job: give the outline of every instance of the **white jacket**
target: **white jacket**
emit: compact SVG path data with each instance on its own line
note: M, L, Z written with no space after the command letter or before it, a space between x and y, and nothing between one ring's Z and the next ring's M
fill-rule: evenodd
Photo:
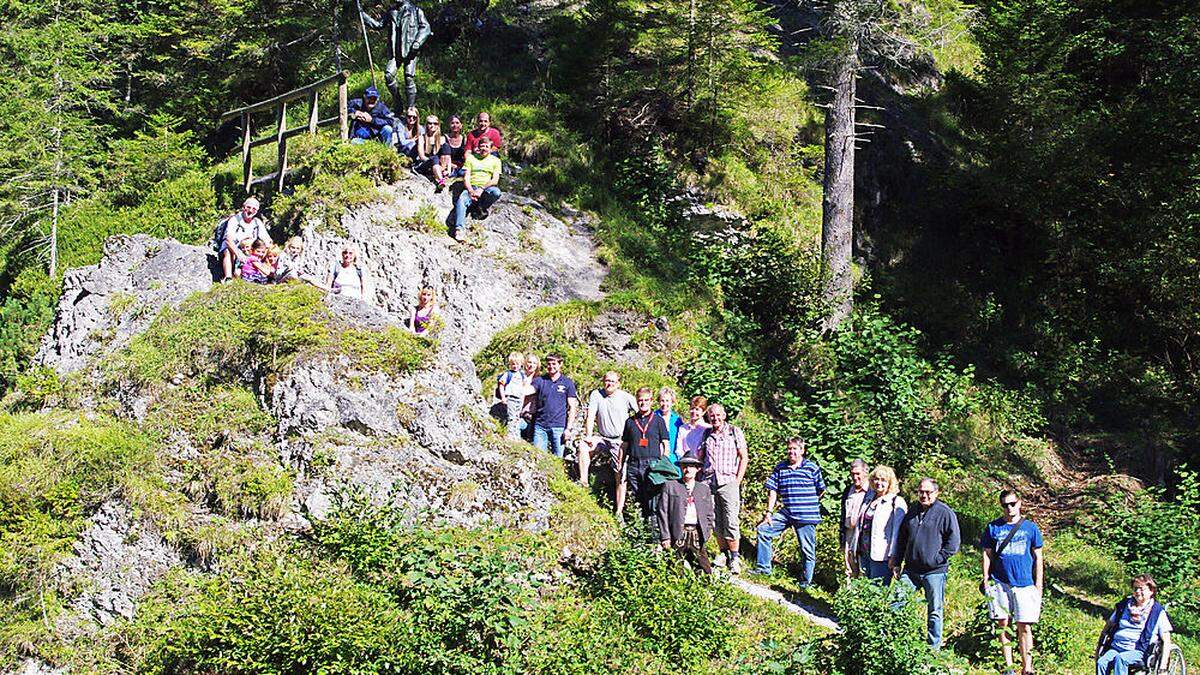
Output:
M875 511L871 524L869 551L870 559L877 562L884 562L894 555L899 531L907 510L907 505L904 499L898 495L890 495L882 498ZM869 504L863 507L864 514Z

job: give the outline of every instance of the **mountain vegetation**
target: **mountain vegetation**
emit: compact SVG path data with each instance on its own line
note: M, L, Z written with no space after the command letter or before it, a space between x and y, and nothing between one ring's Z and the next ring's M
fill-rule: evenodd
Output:
M350 3L236 2L14 1L2 7L0 100L0 393L0 669L32 657L85 672L668 672L989 672L1000 652L976 591L980 530L997 515L996 490L1015 485L1047 534L1048 601L1035 635L1040 673L1086 672L1096 634L1133 573L1153 572L1190 662L1200 664L1200 512L1198 213L1200 19L1187 3L1120 3L1066 0L905 3L920 16L886 70L855 56L850 97L865 147L845 158L856 171L840 254L853 296L831 295L828 235L830 56L845 48L804 5L730 0L606 0L422 4L436 31L422 55L420 109L443 117L487 109L506 135L506 161L521 166L507 189L592 216L607 298L542 307L497 335L473 360L485 383L509 351L560 351L583 389L616 367L629 387L668 385L724 403L751 443L744 512L761 513L761 485L789 435L804 435L829 478L832 513L851 458L895 466L909 494L920 476L934 476L960 517L965 544L947 584L947 650L926 651L915 614L888 612L883 594L842 580L834 522L820 527L816 587L794 589L795 543L780 546L781 572L761 580L855 624L836 636L726 586L697 580L647 551L637 530L621 530L594 494L570 483L553 459L535 458L558 504L548 532L406 526L394 511L348 501L306 535L263 535L287 508L297 476L272 455L271 421L258 390L223 366L238 364L266 382L292 359L318 351L340 351L362 367L403 375L428 363L433 345L399 332L340 327L314 292L221 286L163 314L105 366L103 382L64 378L31 364L60 297L65 270L97 263L109 235L136 232L202 245L241 194L236 130L217 124L219 113L347 68L354 91L372 82ZM191 562L156 581L134 618L73 635L61 631L72 590L56 574L93 512L114 497L154 524ZM379 146L343 146L325 136L294 142L292 160L307 182L263 197L277 235L291 234L313 213L334 229L348 211L374 203L407 167ZM638 316L655 354L633 367L602 354L589 329L613 311ZM156 390L151 424L124 413L121 394L131 388ZM184 467L163 456L180 435L204 451ZM523 458L533 451L504 443L483 423L479 443ZM272 171L274 156L255 152L255 170ZM215 516L201 522L189 515L199 503ZM80 397L102 401L85 414Z

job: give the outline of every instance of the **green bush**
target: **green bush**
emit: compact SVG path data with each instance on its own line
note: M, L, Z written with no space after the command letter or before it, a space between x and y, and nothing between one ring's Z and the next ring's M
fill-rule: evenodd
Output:
M152 440L129 425L103 417L89 418L61 412L45 414L0 415L0 663L20 652L27 633L49 631L50 621L60 610L61 579L56 573L56 565L72 552L72 544L94 511L107 500L120 498L138 508L157 507L165 487L159 476L158 461Z
M150 673L417 673L422 672L413 659L426 649L409 616L386 595L352 580L344 566L316 560L300 548L260 552L248 560L238 562L215 578L179 571L171 572L141 604L136 621L126 629L125 659L133 670Z
M405 166L404 161L393 149L380 143L348 144L333 137L317 136L309 139L295 151L292 160L293 166L305 168L310 175L308 180L297 187L291 195L280 196L272 202L272 211L277 220L286 227L295 228L306 218L315 218L327 229L337 231L340 227L340 218L349 208L369 203L379 198L378 185L395 182Z
M438 639L441 647L424 658L425 667L475 672L511 660L521 647L539 584L526 566L530 542L499 531L415 530L404 528L402 516L396 512L357 505L340 511L338 516L321 525L316 534L318 541L350 564L358 577L387 592L401 606L414 611L413 624Z
M737 592L724 585L716 585L696 574L683 570L673 556L664 555L638 544L611 547L603 555L590 577L587 588L591 597L609 607L614 615L639 637L645 649L663 656L683 669L703 663L709 657L721 658L727 655L732 645L733 627L729 620L729 613L735 603L733 594Z
M1104 518L1098 520L1093 532L1097 541L1125 563L1132 574L1150 573L1164 592L1195 579L1200 571L1200 477L1194 471L1180 470L1176 497L1172 500L1159 488L1149 488L1135 495L1130 503L1116 496L1110 499Z
M357 366L394 375L399 375L427 366L432 356L433 349L430 340L415 335L404 329L395 326L380 330L356 329L348 329L340 332L338 351L348 356Z
M843 586L835 596L834 607L842 632L835 636L836 662L841 672L865 675L907 675L928 672L928 665L933 656L925 638L925 623L921 609L924 603L912 598L896 607L892 606L895 590L868 580L858 578Z

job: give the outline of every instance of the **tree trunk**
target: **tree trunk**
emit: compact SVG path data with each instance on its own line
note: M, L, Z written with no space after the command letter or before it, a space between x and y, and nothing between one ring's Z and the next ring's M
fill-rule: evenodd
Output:
M835 330L850 316L852 309L852 269L851 265L853 234L855 146L854 142L856 78L858 63L857 45L848 39L833 66L833 97L827 110L825 124L825 167L823 191L822 234L822 265L823 281L822 298L828 308L824 330Z

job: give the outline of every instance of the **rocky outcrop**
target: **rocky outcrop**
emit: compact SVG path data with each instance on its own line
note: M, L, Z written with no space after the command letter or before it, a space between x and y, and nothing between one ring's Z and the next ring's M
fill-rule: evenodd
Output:
M104 245L103 258L98 265L70 270L64 274L63 291L50 332L45 336L35 357L35 363L52 367L61 373L77 372L99 356L125 346L133 336L143 331L164 306L176 306L191 293L208 289L213 284L215 259L207 248L181 244L172 240L161 240L142 235L110 237Z
M350 211L334 233L311 223L302 231L307 249L300 263L303 276L320 284L346 244L354 247L375 291L372 304L330 295L327 302L338 324L376 330L404 326L421 287L435 288L443 321L431 365L415 372L393 376L360 366L344 354L322 353L304 358L256 392L278 424L271 435L282 463L297 470L292 512L273 526L284 532L303 532L348 496L394 505L413 522L458 526L493 524L537 530L547 527L553 499L532 455L486 439L499 428L487 417L488 406L471 357L499 331L515 323L534 307L566 300L599 298L604 269L595 261L590 233L549 215L537 201L506 195L486 220L471 222L472 240L459 245L442 230L450 213L450 199L423 179L412 177L385 189L386 201ZM217 261L208 249L138 236L118 236L108 241L101 264L69 272L54 325L38 352L37 361L62 373L88 371L145 329L162 308L179 305L189 294L211 288ZM149 528L140 526L120 503L111 502L97 513L62 570L83 592L71 602L79 616L101 623L133 614L138 597L170 566L185 564L184 557ZM146 408L145 401L129 400L125 414L136 420Z

